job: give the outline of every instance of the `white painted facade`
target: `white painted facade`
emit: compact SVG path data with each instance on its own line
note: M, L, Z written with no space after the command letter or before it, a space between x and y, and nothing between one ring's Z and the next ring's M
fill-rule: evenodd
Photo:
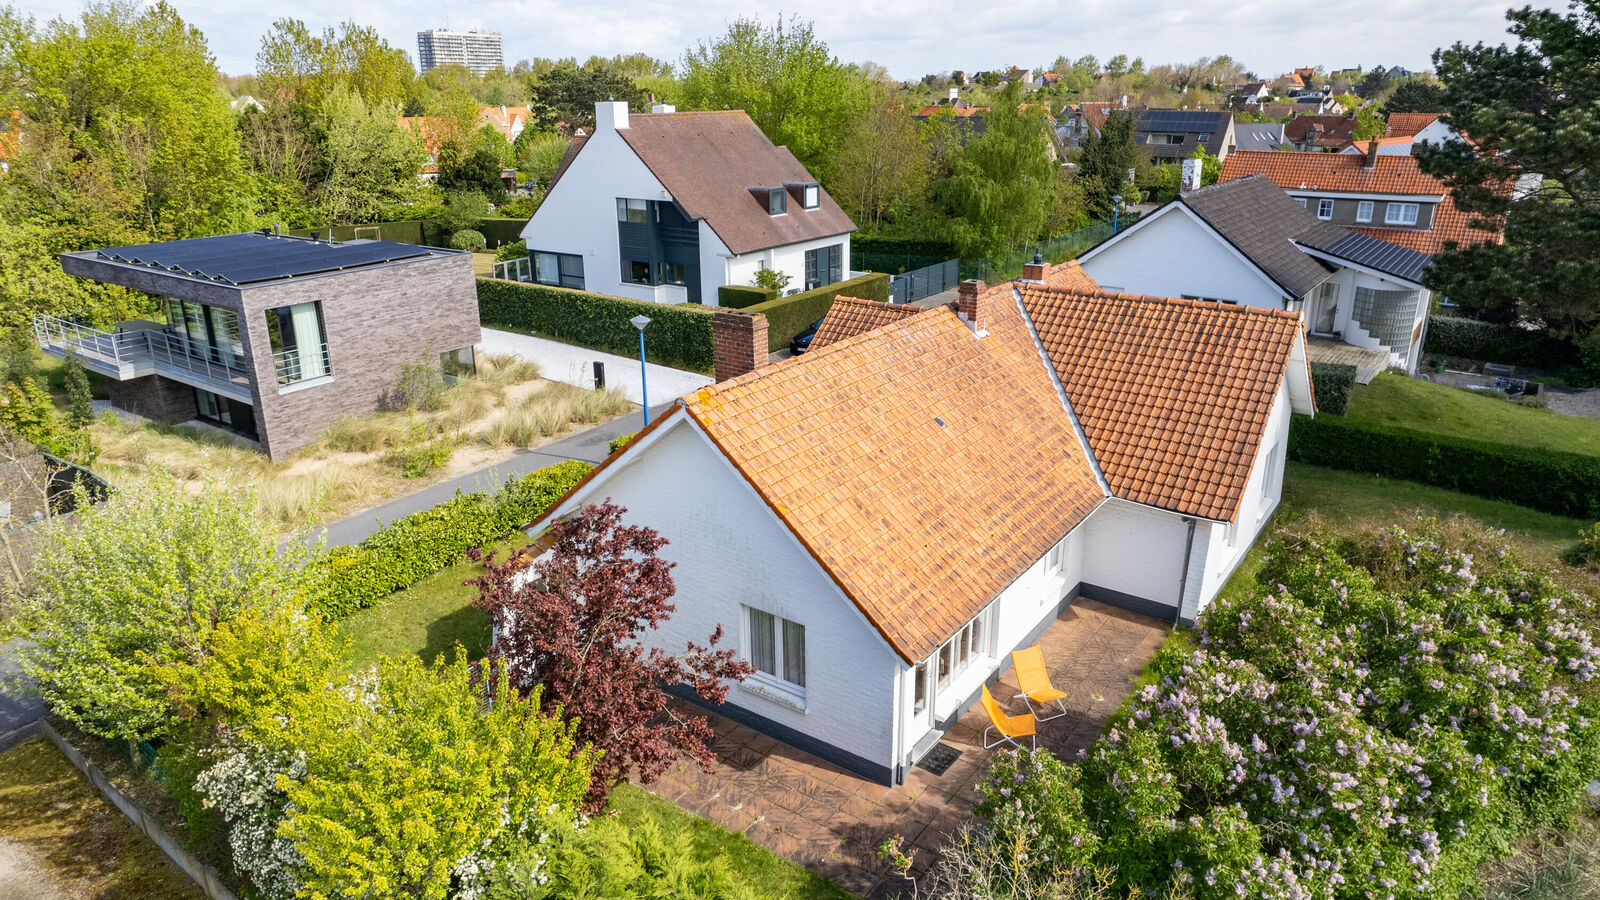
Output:
M1135 223L1112 240L1106 241L1079 258L1081 268L1107 291L1166 297L1189 296L1228 300L1247 305L1283 310L1288 296L1237 250L1184 205L1174 202Z
M617 199L672 201L673 197L617 131L628 127L629 113L625 102L598 103L595 129L520 234L530 251L582 255L585 291L667 304L688 303L688 292L682 285L640 285L622 279ZM849 278L849 233L737 255L731 253L706 220L697 221L700 269L700 303L709 306L718 306L717 288L731 284L751 285L759 268L773 268L790 275L790 290L800 290L805 284L805 252L834 244L842 244L843 278Z

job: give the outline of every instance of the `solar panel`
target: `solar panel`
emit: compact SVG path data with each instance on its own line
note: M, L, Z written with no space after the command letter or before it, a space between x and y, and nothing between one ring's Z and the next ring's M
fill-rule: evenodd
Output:
M1323 249L1331 255L1412 281L1419 281L1423 271L1432 261L1429 255L1357 232L1349 232Z
M286 236L247 233L105 249L98 252L104 259L182 274L199 279L241 285L339 271L351 268L433 255L436 249L390 241L371 241L358 244L339 244Z
M1208 111L1162 110L1148 110L1141 114L1138 128L1145 131L1192 132L1213 131L1221 120L1223 114Z

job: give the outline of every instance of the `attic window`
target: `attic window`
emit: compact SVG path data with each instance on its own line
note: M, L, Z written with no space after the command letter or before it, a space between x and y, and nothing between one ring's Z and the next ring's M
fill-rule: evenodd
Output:
M815 184L809 184L804 186L803 191L803 207L806 209L814 209L818 207L820 203L820 186Z
M773 189L768 192L768 207L770 216L776 216L786 214L787 210L787 191L783 189Z

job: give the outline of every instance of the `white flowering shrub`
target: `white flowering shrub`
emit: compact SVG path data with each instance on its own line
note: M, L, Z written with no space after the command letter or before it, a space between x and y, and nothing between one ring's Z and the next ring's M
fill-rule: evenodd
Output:
M1495 551L1487 559L1396 529L1356 539L1283 541L1272 546L1253 597L1215 602L1197 624L1198 649L1157 657L1158 681L1143 688L1095 746L1072 768L1020 753L1001 757L985 783L983 812L1002 847L1019 835L1035 866L1114 869L1123 885L1158 894L1176 889L1200 898L1399 898L1460 896L1478 865L1530 828L1569 822L1600 759L1600 702L1589 684L1600 667L1600 653L1581 616L1589 605Z
M279 775L296 779L304 776L304 755L275 752L249 744L215 750L216 761L197 776L194 789L203 797L206 806L215 810L228 825L228 838L236 868L248 877L266 900L293 900L301 886L300 874L305 862L291 841L278 833L278 826L285 816L288 799L278 785Z

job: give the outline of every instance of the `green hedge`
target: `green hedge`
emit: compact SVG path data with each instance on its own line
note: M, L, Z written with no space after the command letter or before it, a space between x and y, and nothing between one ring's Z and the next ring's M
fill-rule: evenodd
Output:
M1310 366L1317 412L1342 416L1346 414L1358 370L1354 365L1312 362Z
M761 303L776 299L778 293L776 290L744 285L726 285L718 288L718 302L721 307L736 309L743 309Z
M775 351L788 345L792 338L824 315L839 295L884 302L888 302L891 277L880 273L869 273L862 276L745 308L748 313L765 315L768 323L769 350Z
M858 271L862 268L856 260L859 253L933 257L935 262L943 261L961 256L955 245L946 241L927 239L905 239L868 235L859 232L851 237L851 250L852 264Z
M484 235L489 249L495 249L503 245L521 240L521 232L528 222L527 218L512 218L492 217L480 220L476 229Z
M579 460L567 460L510 481L493 494L482 492L460 495L438 506L394 521L355 546L335 547L317 562L318 576L306 608L337 620L372 605L458 561L467 550L490 543L533 521L594 467Z
M638 333L629 319L642 313L652 319L646 334L647 358L659 364L705 372L712 370L712 309L693 305L665 305L562 288L479 277L477 287L481 324L550 336L596 350L626 356L635 356L638 351Z
M297 229L287 233L307 237L315 230L320 237L341 241L350 240L360 237L365 238L377 237L384 240L413 244L439 246L443 236L435 228L429 229L432 223L424 220L400 221L375 223L363 225L337 225L328 227ZM430 243L429 237L436 239Z
M1543 369L1555 369L1575 363L1578 357L1576 347L1571 343L1552 336L1546 332L1505 326L1469 319L1434 314L1429 320L1424 350L1434 354Z
M1405 479L1513 503L1564 516L1594 519L1600 516L1600 459L1590 456L1439 435L1330 416L1305 417L1297 415L1292 418L1288 458L1309 464Z
M939 264L955 257L943 257L913 254L885 253L859 251L852 245L851 254L851 266L859 271L881 272L896 275Z

